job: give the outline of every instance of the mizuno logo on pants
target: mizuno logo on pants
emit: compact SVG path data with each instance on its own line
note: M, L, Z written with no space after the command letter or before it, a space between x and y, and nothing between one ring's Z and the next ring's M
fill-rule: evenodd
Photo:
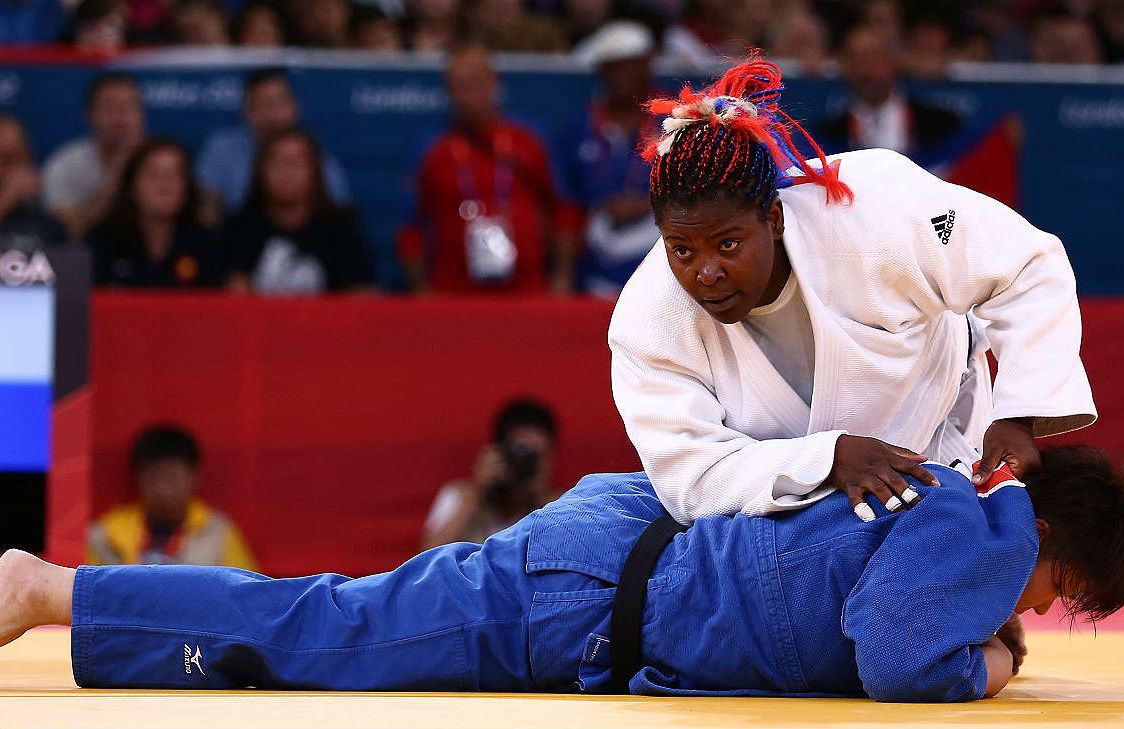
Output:
M200 647L196 646L193 654L191 647L187 644L183 644L183 649L185 674L193 674L192 667L193 665L200 675L206 676L201 664L202 659Z

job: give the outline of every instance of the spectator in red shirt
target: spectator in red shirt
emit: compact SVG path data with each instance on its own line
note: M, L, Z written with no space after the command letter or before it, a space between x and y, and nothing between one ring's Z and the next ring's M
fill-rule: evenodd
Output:
M498 104L499 83L484 47L470 44L452 53L445 73L454 125L427 150L418 173L417 221L401 230L398 247L406 277L414 292L458 293L500 291L536 292L549 289L562 294L572 289L574 224L557 198L545 144L532 132L502 117Z

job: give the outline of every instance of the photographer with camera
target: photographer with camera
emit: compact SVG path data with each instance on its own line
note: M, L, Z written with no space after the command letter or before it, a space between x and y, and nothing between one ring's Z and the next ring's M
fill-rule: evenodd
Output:
M426 549L456 541L483 542L488 536L509 526L554 498L556 494L551 482L557 431L554 414L544 405L534 400L513 400L503 406L495 417L493 442L480 449L472 478L450 482L442 487L436 496L425 524L421 547Z

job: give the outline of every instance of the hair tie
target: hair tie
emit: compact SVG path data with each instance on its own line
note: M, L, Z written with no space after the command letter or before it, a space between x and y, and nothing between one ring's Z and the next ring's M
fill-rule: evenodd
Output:
M663 119L661 126L665 136L657 147L657 154L662 157L669 151L678 132L701 121L726 127L737 118L756 118L758 114L758 106L749 100L730 96L717 97L706 97L694 102L675 106L671 111L671 115Z
M777 106L784 87L779 67L761 57L760 51L752 50L745 62L730 69L716 82L698 93L688 85L682 88L677 98L654 98L646 106L651 114L663 117L661 124L662 135L649 137L643 152L644 158L653 164L653 189L659 187L662 166L673 148L681 144L695 155L708 155L709 143L703 149L693 150L691 139L680 140L680 132L689 127L695 128L694 137L711 137L707 130L714 130L712 142L716 144L741 146L762 144L772 157L779 174L777 184L783 186L810 181L824 187L829 202L851 201L853 193L839 178L837 168L828 162L821 148L802 126ZM792 138L792 132L799 133L821 164L819 169L812 168ZM706 185L719 183L702 179L697 184Z

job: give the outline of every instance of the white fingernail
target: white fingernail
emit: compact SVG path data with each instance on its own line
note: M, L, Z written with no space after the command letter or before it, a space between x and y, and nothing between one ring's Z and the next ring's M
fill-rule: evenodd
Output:
M863 522L870 522L875 520L875 514L869 504L864 502L854 506L854 512Z
M908 486L902 493L902 499L906 505L912 504L916 500L919 498L919 494L915 490Z
M893 512L902 507L902 502L897 496L893 496L886 501L885 505L888 511Z

